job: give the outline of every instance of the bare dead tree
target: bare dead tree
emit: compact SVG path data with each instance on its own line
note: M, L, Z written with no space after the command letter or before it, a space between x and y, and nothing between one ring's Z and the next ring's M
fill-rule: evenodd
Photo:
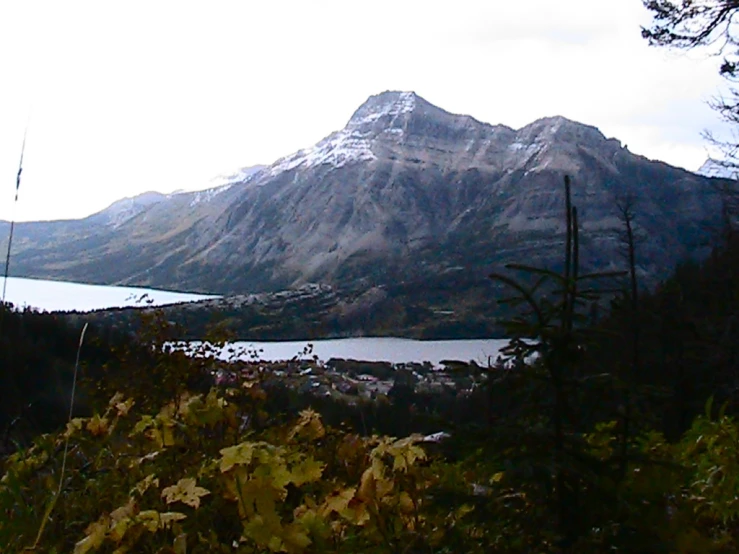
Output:
M734 240L739 221L739 154L739 0L642 0L645 7L650 11L653 18L651 25L642 28L642 36L655 46L688 50L701 49L711 55L723 57L719 72L729 85L727 93L714 98L708 103L730 127L728 136L719 137L706 130L702 135L721 152L722 159L711 159L713 163L725 170L734 179L726 180L717 185L722 204L720 237L726 244Z
M731 28L736 12L739 7L739 0L643 0L643 4L652 14L654 20L652 26L642 28L642 35L652 43L662 46L667 45L682 48L691 48L696 46L717 44L721 49L739 46L739 36L736 28Z
M638 308L638 282L636 258L636 245L645 242L646 237L639 229L636 224L635 219L636 207L638 203L636 196L630 192L615 198L614 203L617 210L618 217L623 226L618 236L621 247L620 252L624 257L628 267L630 303L634 309Z
M633 194L628 193L615 199L615 204L619 219L624 226L619 237L628 266L629 314L628 320L630 329L631 347L630 365L622 377L622 403L621 414L622 422L619 443L620 464L619 473L622 477L626 474L627 466L629 437L631 424L631 387L635 377L639 374L640 356L640 335L639 292L636 257L636 244L644 240L644 236L638 233L635 224L635 216L637 200Z
M739 125L739 90L733 85L739 83L739 6L739 0L642 0L645 7L651 12L653 19L651 26L642 27L642 36L648 40L650 45L688 50L700 48L712 55L724 57L718 72L730 83L728 94L718 96L708 103L718 113L723 120L734 125ZM725 159L716 163L732 169L739 169L739 132L735 131L729 139L720 139L709 132L705 132L704 136L721 151Z

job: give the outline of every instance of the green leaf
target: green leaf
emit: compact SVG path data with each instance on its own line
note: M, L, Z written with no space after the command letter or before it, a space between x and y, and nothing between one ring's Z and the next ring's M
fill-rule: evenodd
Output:
M714 397L713 395L708 398L708 399L705 405L705 414L707 419L710 420L712 419Z

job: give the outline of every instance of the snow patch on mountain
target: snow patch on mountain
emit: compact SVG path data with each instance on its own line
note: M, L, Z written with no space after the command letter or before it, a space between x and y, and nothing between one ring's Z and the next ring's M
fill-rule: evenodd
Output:
M348 123L347 127L357 127L369 125L382 118L386 117L395 118L400 115L413 112L416 107L416 95L412 92L387 92L373 97L357 110Z
M266 166L262 165L256 165L238 169L234 172L219 175L210 180L207 188L210 189L225 185L248 182L255 178Z
M404 132L402 128L394 124L399 116L413 112L417 104L417 98L414 92L386 92L372 97L359 108L350 119L345 128L332 134L315 145L278 160L268 170L272 176L298 168L303 169L327 164L336 169L350 163L377 160L372 150L373 137L379 132L372 124L383 119L382 132L397 137L403 136Z
M510 150L517 151L525 150L526 151L538 151L542 146L536 143L530 143L514 142L507 146Z
M371 142L368 138L367 134L347 129L345 129L331 135L310 148L301 150L291 155L279 160L268 169L272 176L300 167L308 168L325 164L329 164L335 168L340 168L348 163L373 160L377 158L371 150Z
M209 202L218 195L230 189L234 185L228 184L218 187L216 187L202 191L195 192L192 199L189 204L190 208L194 206L201 203L205 203Z

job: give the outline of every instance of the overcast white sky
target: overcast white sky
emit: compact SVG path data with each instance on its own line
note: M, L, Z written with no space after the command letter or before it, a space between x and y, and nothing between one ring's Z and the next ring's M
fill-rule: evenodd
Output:
M701 130L718 127L718 116L705 104L721 87L715 56L677 54L647 47L639 28L650 19L640 0L391 1L147 1L105 2L2 0L0 10L0 218L24 220L82 217L101 209L117 199L146 191L205 188L212 177L247 165L268 164L339 129L367 97L385 90L411 90L446 110L517 128L538 118L557 114L599 127L608 136L619 138L634 152L693 170L707 158ZM11 207L23 131L31 115L19 204Z

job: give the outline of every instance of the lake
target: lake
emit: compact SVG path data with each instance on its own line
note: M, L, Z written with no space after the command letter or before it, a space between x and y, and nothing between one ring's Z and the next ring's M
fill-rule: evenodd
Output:
M301 358L310 358L315 355L324 362L331 358L350 358L365 361L385 361L393 363L418 362L428 361L438 368L442 360L474 361L481 365L487 365L488 359L494 360L500 350L509 342L505 339L443 340L424 341L399 338L362 338L331 339L306 341L258 342L241 341L230 344L238 353L238 358L243 360L258 359L269 361L287 360L297 356ZM226 360L230 357L228 347L221 351L219 357ZM313 345L312 353L306 356L301 355L308 344ZM200 343L190 343L196 345Z
M265 342L238 342L231 345L240 352L241 359L255 359L250 353L257 353L258 357L266 361L276 361L287 360L300 355L309 343L313 345L313 351L308 358L315 354L321 360L326 361L331 358L349 358L367 361L385 361L393 363L418 362L427 361L438 367L441 360L474 361L481 365L487 364L488 358L495 359L500 349L508 342L504 339L454 340L424 341L399 338L347 338L305 341ZM216 296L175 292L150 288L96 285L59 281L10 277L7 282L6 301L20 307L27 306L46 311L78 311L82 312L115 307L141 306L140 298L144 297L156 306L212 298ZM224 350L219 357L226 358L229 354Z
M45 311L90 311L99 309L148 305L139 301L143 297L151 301L151 305L156 306L212 298L217 296L175 292L148 288L95 285L71 282L9 277L7 283L5 300L19 307L30 307Z

